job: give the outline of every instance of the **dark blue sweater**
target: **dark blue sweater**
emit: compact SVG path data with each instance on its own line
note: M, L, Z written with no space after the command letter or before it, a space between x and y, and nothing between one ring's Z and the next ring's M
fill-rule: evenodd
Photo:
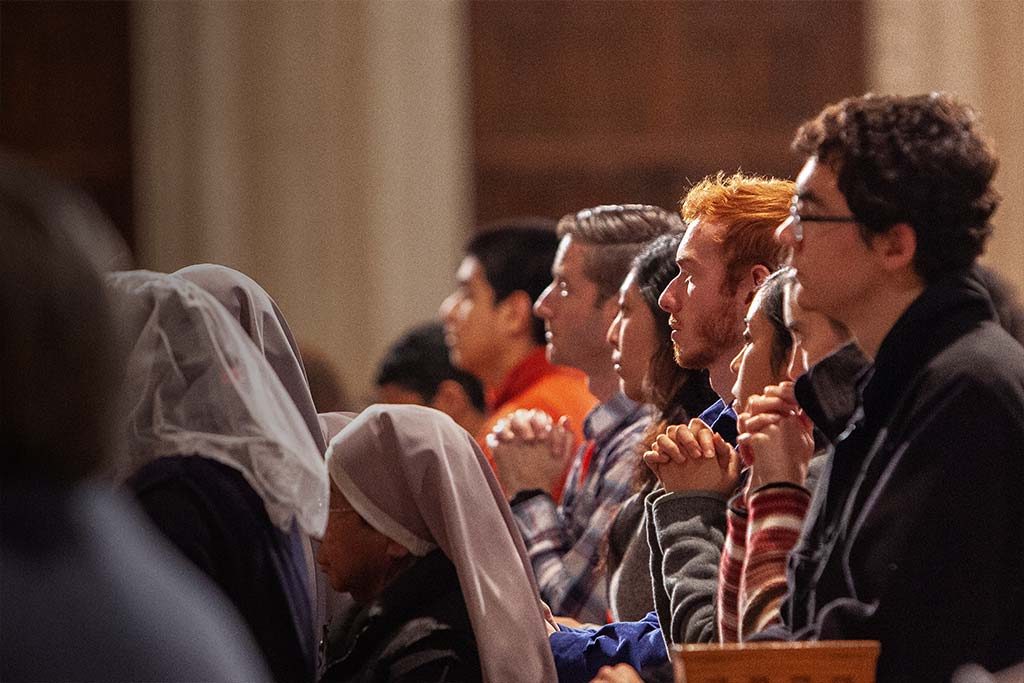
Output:
M308 683L314 680L316 655L309 594L304 575L303 538L295 525L288 535L272 525L261 499L237 470L204 457L162 457L141 468L128 482L138 501L155 524L175 545L222 589L247 623L275 678L280 683L299 681Z

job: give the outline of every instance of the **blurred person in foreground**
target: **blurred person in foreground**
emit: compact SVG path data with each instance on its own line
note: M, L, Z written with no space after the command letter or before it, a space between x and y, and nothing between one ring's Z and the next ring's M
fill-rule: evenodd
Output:
M145 518L107 482L117 468L121 446L113 436L120 404L115 384L122 352L102 285L102 271L126 262L101 215L81 197L47 182L5 156L0 156L0 395L0 433L2 440L0 515L0 605L0 681L83 680L138 681L267 681L271 680L246 629L223 595L146 524Z

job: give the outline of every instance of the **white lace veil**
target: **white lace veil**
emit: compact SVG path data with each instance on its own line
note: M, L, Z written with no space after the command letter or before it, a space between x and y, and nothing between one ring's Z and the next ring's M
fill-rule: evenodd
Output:
M284 316L271 296L256 282L241 272L217 264L198 264L181 269L171 274L195 283L211 295L238 321L242 328L267 360L288 392L304 420L320 452L325 453L326 445L318 420L304 366L296 343Z
M294 520L305 533L320 538L325 528L329 486L324 463L301 415L276 374L230 314L208 292L180 278L143 270L111 274L107 279L117 316L127 340L133 340L125 372L124 393L128 404L127 461L122 480L156 458L178 455L201 455L238 470L261 498L273 524L288 532Z

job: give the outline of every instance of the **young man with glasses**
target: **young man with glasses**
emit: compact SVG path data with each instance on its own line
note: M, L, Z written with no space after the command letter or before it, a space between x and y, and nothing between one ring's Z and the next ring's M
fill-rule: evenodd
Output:
M1024 350L995 321L991 303L971 268L992 229L989 220L999 200L990 183L998 162L978 129L974 111L950 95L934 94L910 97L864 95L828 107L798 131L793 148L809 156L799 176L792 214L776 231L781 243L790 247L801 288L799 305L845 323L875 366L858 381L859 405L828 464L789 569L789 593L782 609L784 624L761 634L764 638L881 640L877 681L948 681L955 667L973 660L994 671L1024 659L1024 393Z

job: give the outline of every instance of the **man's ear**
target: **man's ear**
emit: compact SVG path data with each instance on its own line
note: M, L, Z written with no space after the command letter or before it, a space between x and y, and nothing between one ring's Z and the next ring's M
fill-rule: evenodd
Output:
M755 292L760 285L771 275L771 271L763 264L756 264L750 268L747 274L739 284L738 288L738 292L743 292L744 302L749 305L753 298Z
M533 323L533 302L528 294L522 290L516 290L511 293L497 305L498 321L502 328L498 332L508 335L522 336L521 335L531 336Z
M452 379L446 379L439 383L434 397L431 402L431 407L450 415L457 415L461 413L469 403L469 399L462 385Z
M890 271L898 271L913 267L913 263L916 252L916 232L908 223L896 223L886 231L872 236L871 249L877 254L883 267Z
M618 313L619 307L618 303L619 299L618 295L614 294L605 299L603 303L600 306L604 320L607 322L605 329L610 326L612 321Z

